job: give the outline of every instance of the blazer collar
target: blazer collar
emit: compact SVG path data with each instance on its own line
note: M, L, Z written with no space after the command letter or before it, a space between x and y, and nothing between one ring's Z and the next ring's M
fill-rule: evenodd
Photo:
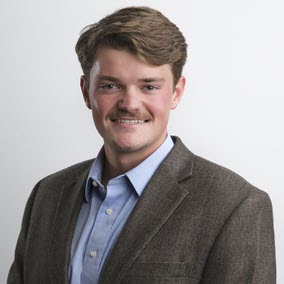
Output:
M67 174L64 177L62 184L57 184L56 190L60 191L60 195L58 199L53 201L57 203L57 208L54 217L54 222L51 231L51 236L49 245L48 264L50 283L68 283L68 271L70 252L73 235L77 219L84 197L84 190L87 176L93 161L91 160L83 163L74 171L71 167Z
M159 167L146 187L132 212L104 266L100 279L100 283L120 283L128 269L135 260L139 254L176 209L186 196L192 199L194 192L182 186L180 182L190 177L192 174L194 159L194 155L186 148L178 137L173 137L175 145L171 151Z
M180 138L176 136L171 136L175 145L174 146L172 150L163 162L161 166L178 182L180 182L185 179L191 176L192 175L194 160L194 154L190 151L187 148L182 142Z

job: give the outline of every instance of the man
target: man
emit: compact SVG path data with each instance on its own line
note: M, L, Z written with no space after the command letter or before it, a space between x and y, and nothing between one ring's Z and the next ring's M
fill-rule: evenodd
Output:
M186 42L180 30L158 11L144 7L131 7L117 11L85 29L77 42L76 49L84 74L81 78L81 88L86 105L92 112L95 126L105 142L96 159L77 164L45 178L36 185L26 206L21 232L18 241L14 260L8 278L8 283L191 283L275 283L275 263L274 240L271 203L267 194L251 185L235 173L195 155L186 148L179 138L168 136L167 127L170 110L177 108L186 82L181 72L186 60Z

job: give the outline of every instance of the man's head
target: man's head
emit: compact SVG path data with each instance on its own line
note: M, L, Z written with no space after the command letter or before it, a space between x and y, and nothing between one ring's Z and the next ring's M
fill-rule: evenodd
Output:
M133 165L139 163L158 148L166 138L168 119L171 110L176 108L182 96L185 84L185 79L181 74L183 66L186 60L186 44L183 36L176 26L172 23L158 11L144 7L130 7L118 11L103 19L99 23L89 26L80 37L76 46L76 50L85 75L81 77L81 87L85 102L88 108L92 110L93 119L97 129L104 140L104 148L107 157L127 157L127 165L129 165L129 157L133 157Z
M172 70L174 86L178 81L181 75L183 67L186 61L187 53L187 45L184 37L177 27L158 11L147 7L129 7L117 11L101 20L97 23L87 26L83 31L76 45L76 50L87 84L89 81L89 76L97 51L99 47L108 47L120 50L126 50L135 55L143 62L155 66L160 66L166 64L170 64Z

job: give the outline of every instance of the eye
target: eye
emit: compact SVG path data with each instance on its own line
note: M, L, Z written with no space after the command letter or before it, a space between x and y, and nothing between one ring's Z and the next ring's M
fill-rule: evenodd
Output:
M157 87L150 85L148 85L144 87L146 91L153 91L159 89Z
M118 88L115 84L101 84L100 86L99 84L99 89L108 90L110 90Z

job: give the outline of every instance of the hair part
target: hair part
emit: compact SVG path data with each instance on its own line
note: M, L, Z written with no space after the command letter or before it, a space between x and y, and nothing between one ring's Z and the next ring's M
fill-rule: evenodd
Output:
M187 58L187 45L184 37L176 25L171 22L160 12L154 9L147 7L129 7L118 10L102 19L97 23L89 25L82 30L75 49L83 71L87 84L89 83L89 74L94 62L97 50L101 47L108 47L120 50L126 50L137 56L141 61L154 66L160 66L166 64L171 64L174 81L174 85L176 85L182 73L182 70Z

